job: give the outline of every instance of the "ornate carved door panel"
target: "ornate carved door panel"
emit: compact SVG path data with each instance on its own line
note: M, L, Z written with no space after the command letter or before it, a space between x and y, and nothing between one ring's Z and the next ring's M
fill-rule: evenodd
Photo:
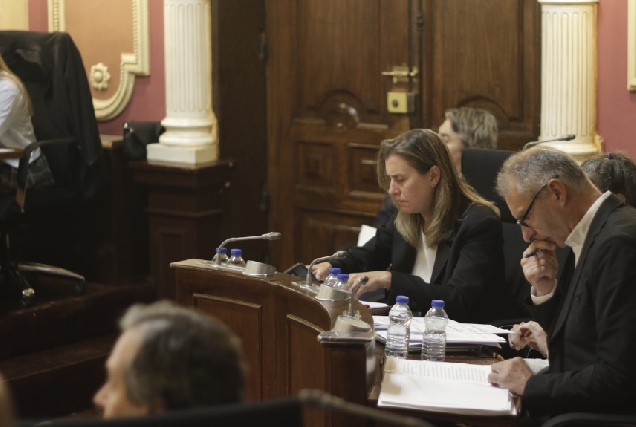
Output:
M329 254L342 245L355 242L360 223L371 223L383 196L376 183L375 158L379 142L416 126L437 130L446 109L461 106L484 108L496 116L500 128L499 146L514 150L538 136L540 99L540 6L535 0L267 0L266 7L270 57L267 67L268 107L269 186L272 197L270 229L283 232L283 241L272 243L273 262L281 270L298 261L307 263L316 257ZM387 111L387 91L420 91L421 105L413 115L393 114ZM380 74L402 65L417 67L419 74L415 79L394 79Z
M408 80L394 83L392 78L380 75L384 71L391 71L393 66L409 65L409 4L409 0L304 0L290 1L270 0L266 4L269 59L267 68L268 103L269 184L272 200L271 229L282 233L283 241L272 243L273 263L281 270L298 261L307 263L319 256L327 255L343 244L355 243L360 224L371 223L384 195L377 185L375 170L376 154L380 141L410 129L410 122L408 114L392 114L387 111L386 92L408 90Z
M443 122L444 111L449 108L463 106L487 109L496 116L500 132L498 143L504 149L519 150L527 141L536 140L539 134L540 116L540 3L534 0L424 0L425 31L424 36L424 95L423 126L435 129Z

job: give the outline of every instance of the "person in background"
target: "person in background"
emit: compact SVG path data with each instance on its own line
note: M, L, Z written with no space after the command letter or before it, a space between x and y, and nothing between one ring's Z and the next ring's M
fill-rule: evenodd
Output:
M21 81L8 67L0 55L0 148L24 149L36 140L31 119L33 112L29 96ZM27 188L34 188L47 186L52 184L54 180L44 153L38 148L32 154L29 160L29 167L27 177ZM6 193L16 189L16 175L19 159L8 159L0 163L0 191Z
M239 339L218 321L194 310L177 306L166 301L147 305L136 305L131 307L122 318L120 324L122 332L106 364L107 380L94 397L95 404L102 409L104 418L131 417L197 407L236 403L242 400L244 385L245 368Z
M610 191L631 206L636 206L636 165L626 153L620 151L596 155L585 160L581 166L594 185L603 193ZM547 357L547 337L540 325L535 322L521 323L514 326L508 340L512 348L520 350L528 346L537 350Z
M497 189L522 228L524 240L530 243L521 260L523 272L532 289L525 302L533 318L546 331L549 366L547 372L533 374L524 359L516 358L493 364L487 380L522 397L522 412L532 417L553 416L569 412L606 412L636 414L632 400L636 393L636 365L632 362L636 351L636 272L636 210L610 192L601 193L571 156L558 150L536 147L511 156L504 164L497 178ZM557 246L571 248L562 272L557 281L558 263L554 251Z
M462 149L467 148L497 149L498 128L496 117L485 110L466 107L461 107L445 110L445 120L439 128L439 135L442 141L448 148L457 172L461 177L461 169ZM392 202L390 195L387 194L380 209L376 215L374 226L379 227L388 223L397 213L397 209Z
M0 374L0 427L10 427L14 425L13 416L13 409L12 402L10 394L3 377Z
M629 205L636 207L636 165L625 152L617 151L604 154L600 154L586 159L581 165L583 169L597 188L602 192L610 191L615 194Z
M496 118L490 113L482 109L476 109L468 107L462 107L445 110L445 120L439 128L439 136L448 148L458 173L461 174L461 161L463 149L468 148L497 149L497 144L498 130Z
M363 246L349 249L346 258L314 265L312 272L318 280L324 280L330 267L340 267L343 273L350 273L350 286L364 275L369 281L358 289L356 297L370 291L384 289L387 295L386 302L394 304L397 295L409 296L412 311L424 313L430 308L431 300L440 299L446 302L445 308L450 318L459 321L484 322L494 318L503 318L501 299L505 292L503 288L504 272L502 227L498 217L498 208L478 195L473 188L457 176L448 151L437 134L431 130L410 130L394 139L384 141L378 153L377 172L380 186L389 192L399 208L397 218L385 227L378 228L374 237Z

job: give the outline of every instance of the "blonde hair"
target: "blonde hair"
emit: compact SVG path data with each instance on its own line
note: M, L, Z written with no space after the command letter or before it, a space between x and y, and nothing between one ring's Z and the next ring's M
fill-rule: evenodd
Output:
M424 233L427 244L432 247L449 237L455 228L456 222L460 220L467 206L466 202L479 204L489 207L499 216L499 210L494 204L484 199L467 183L463 179L459 178L447 148L436 133L430 130L417 129L406 132L395 139L383 141L378 154L377 171L379 185L388 192L391 178L387 175L385 162L390 157L396 155L401 157L420 174L426 174L434 165L440 169L440 178L434 190L433 211L431 217L431 222ZM423 224L423 218L421 214L417 213L406 214L398 208L398 213L395 223L397 230L407 242L416 248L420 246L420 235Z
M3 378L0 374L0 427L9 427L13 425L13 409L12 402L7 385Z
M28 93L22 82L9 68L4 60L0 54L0 71L6 72L8 76L14 80L21 92L23 97L27 104L28 113L31 117L33 114L33 109L31 101Z

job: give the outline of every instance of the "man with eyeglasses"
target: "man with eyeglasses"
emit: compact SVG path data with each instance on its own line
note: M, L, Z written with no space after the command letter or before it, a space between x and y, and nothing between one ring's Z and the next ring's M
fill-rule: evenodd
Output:
M549 370L535 375L520 357L492 365L489 381L523 397L523 410L532 417L541 417L576 411L593 412L636 413L633 403L636 392L636 211L610 192L602 194L592 183L578 164L567 154L557 150L536 147L512 156L504 164L497 179L497 189L521 227L524 239L530 243L521 260L524 275L532 287L525 303L535 319L548 334ZM571 249L561 275L557 278L558 263L554 252L557 246Z

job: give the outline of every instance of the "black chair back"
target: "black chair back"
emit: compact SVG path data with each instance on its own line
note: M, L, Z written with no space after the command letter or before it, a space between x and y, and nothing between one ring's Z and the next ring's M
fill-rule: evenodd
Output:
M500 219L502 223L504 242L505 278L507 289L511 292L516 306L512 309L513 319L501 319L506 322L518 323L518 321L527 320L530 315L523 302L524 298L529 294L530 287L524 276L519 263L528 244L523 238L521 227L516 222L505 201L495 190L497 176L504 162L516 152L501 150L477 149L464 149L462 153L462 173L466 181L484 198L493 202L500 209ZM557 248L556 254L560 270L564 264L568 253L567 249Z
M32 119L37 141L70 138L77 140L77 144L68 146L56 145L43 148L57 186L74 192L80 197L86 199L91 198L103 187L107 179L107 172L89 86L80 53L70 36L66 33L60 32L0 31L0 53L9 67L22 81L29 94L34 112Z

